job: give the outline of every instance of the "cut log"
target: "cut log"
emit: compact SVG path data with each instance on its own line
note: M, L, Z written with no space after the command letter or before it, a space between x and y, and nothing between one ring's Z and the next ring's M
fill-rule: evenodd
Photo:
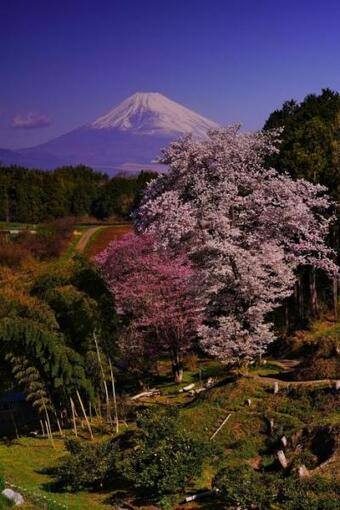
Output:
M184 387L179 390L180 393L184 392L188 392L194 388L195 386L195 384L193 383L190 384Z
M216 493L217 492L213 490L209 490L209 491L200 492L193 495L189 496L184 499L184 503L191 502L193 501L202 499L210 496L214 496Z
M160 395L161 391L155 388L147 391L145 391L131 397L131 400L137 400L140 398L144 397L155 396Z

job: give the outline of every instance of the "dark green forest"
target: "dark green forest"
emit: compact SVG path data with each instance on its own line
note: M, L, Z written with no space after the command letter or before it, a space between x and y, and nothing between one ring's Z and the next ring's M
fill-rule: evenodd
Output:
M38 223L69 216L77 217L90 216L103 220L112 217L127 218L146 184L151 179L157 175L151 172L142 172L137 176L126 177L118 176L111 178L105 174L84 166L58 168L50 172L13 166L9 167L0 167L0 221L34 223Z

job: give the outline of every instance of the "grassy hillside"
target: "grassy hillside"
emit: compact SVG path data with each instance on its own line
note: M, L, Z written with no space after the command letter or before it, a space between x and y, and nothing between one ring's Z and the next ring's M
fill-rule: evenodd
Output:
M306 464L308 468L326 479L335 479L340 473L339 457L322 467L328 453L325 449L313 447L313 433L325 425L333 427L340 426L339 404L340 396L333 388L332 382L285 382L286 374L280 363L269 362L264 366L254 368L247 374L239 378L227 374L222 366L215 362L202 360L196 368L187 371L184 385L194 381L196 388L213 376L216 386L194 396L184 392L180 393L167 375L167 363L162 364L160 378L154 381L161 390L161 395L138 400L137 407L154 406L178 406L180 423L195 438L208 440L230 413L230 418L212 440L222 449L223 455L214 463L207 462L201 476L186 487L185 492L177 495L175 500L179 501L198 490L210 488L213 477L221 467L247 463L255 469L276 470L276 452L279 447L280 438L285 435L289 442L298 434L305 433L301 439L302 449L287 446L286 455L292 465ZM56 449L45 439L23 438L10 442L2 441L0 445L0 457L6 480L74 510L86 508L101 509L108 508L109 497L112 491L67 493L51 491L54 479L43 470L56 465L65 453L62 440L55 437ZM222 502L206 500L199 503L188 504L185 508L219 509L226 508ZM129 501L133 508L148 509L153 507L134 502L133 495L118 486L123 492L123 498ZM279 382L279 393L273 394L273 382ZM108 438L97 433L96 442ZM134 422L130 422L129 428L135 428ZM269 423L272 419L272 430Z

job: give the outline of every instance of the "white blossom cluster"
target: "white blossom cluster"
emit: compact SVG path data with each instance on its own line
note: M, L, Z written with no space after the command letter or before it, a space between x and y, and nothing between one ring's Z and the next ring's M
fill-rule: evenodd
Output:
M177 141L165 150L161 162L169 166L169 172L150 183L140 207L135 216L137 230L154 234L160 245L178 252L185 251L200 269L200 287L205 305L205 320L200 329L200 343L207 352L225 362L244 362L262 354L275 336L267 315L292 293L296 279L296 269L301 266L311 266L333 274L337 271L331 250L325 245L332 216L329 212L331 205L323 187L303 180L294 180L286 174L281 174L264 164L269 156L277 151L280 132L241 133L238 126L210 131L207 140L197 141L190 137Z

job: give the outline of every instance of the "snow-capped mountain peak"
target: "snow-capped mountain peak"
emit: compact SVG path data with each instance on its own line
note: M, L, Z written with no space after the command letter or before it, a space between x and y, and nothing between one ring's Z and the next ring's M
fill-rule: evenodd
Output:
M217 127L216 123L202 116L156 92L137 92L126 99L110 111L86 126L93 129L117 129L121 131L129 131L138 134L149 134L161 135L178 134L178 135L191 133L195 136L201 137L205 135L208 130Z

